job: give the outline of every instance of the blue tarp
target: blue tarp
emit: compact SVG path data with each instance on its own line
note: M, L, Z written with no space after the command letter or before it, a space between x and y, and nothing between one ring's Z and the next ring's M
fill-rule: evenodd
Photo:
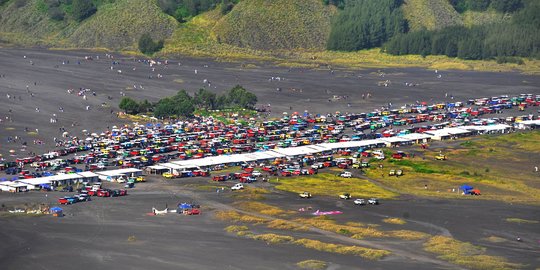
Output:
M467 185L462 185L461 187L460 185L460 190L462 190L466 192L467 191L469 191L475 188L471 187L473 186Z

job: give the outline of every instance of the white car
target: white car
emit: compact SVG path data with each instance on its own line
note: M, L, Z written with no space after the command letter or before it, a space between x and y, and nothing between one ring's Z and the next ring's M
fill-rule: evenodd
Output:
M375 198L370 198L368 201L368 203L373 205L377 205L379 204L379 200Z
M366 203L364 199L355 199L354 202L355 205L365 205Z
M261 175L263 174L259 171L253 171L252 174L252 176L257 177L263 176Z
M239 190L244 189L244 188L243 184L239 183L235 184L232 188L231 186L231 190Z
M351 178L352 176L351 172L345 171L341 173L340 174L339 176L346 178Z

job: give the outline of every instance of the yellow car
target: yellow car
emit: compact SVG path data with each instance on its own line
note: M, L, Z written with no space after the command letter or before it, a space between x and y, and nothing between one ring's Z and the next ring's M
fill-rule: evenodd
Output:
M169 172L166 172L162 174L162 176L168 179L170 179L174 177L174 176L173 174Z
M446 157L446 155L442 154L437 154L439 155L435 156L435 159L438 160L444 160L448 159Z
M136 177L136 182L146 182L146 180L144 176L140 176Z

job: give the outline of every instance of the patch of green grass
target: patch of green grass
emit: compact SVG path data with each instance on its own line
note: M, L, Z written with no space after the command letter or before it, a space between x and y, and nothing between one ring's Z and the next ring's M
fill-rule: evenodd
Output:
M406 166L411 168L414 172L418 173L429 174L437 173L444 174L448 172L444 171L437 170L430 166L428 163L424 162L401 159L403 160L393 160L393 159L389 161L389 162L397 166Z
M522 219L518 218L506 218L505 221L508 222L512 223L527 224L535 224L539 223L539 221L531 220Z
M319 174L308 176L271 178L270 182L276 184L276 188L280 190L296 193L307 191L313 194L314 196L321 195L337 197L342 193L349 193L354 197L375 197L387 199L397 196L397 194L379 187L364 179L350 178L344 178L328 173L319 173Z

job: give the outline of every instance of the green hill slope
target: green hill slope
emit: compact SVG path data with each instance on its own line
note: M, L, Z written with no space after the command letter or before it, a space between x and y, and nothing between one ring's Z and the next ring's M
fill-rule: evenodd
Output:
M48 17L46 11L40 10L39 1L22 1L20 5L16 3L18 1L11 1L0 7L0 39L7 41L25 44L50 44L57 43L58 39L58 34L63 30L69 28L68 24L64 22L55 22Z
M463 23L462 19L459 13L449 4L448 0L405 0L405 4L403 6L404 15L409 22L410 27L412 31L423 29L431 30L440 29L448 26L457 25L462 25Z
M150 33L154 39L163 39L170 36L177 26L177 22L171 17L165 14L156 6L154 1L142 0L117 0L115 3L104 5L99 9L97 13L86 20L68 37L71 43L78 47L104 47L116 49L129 48L133 48L140 36L145 33Z
M300 48L313 49L324 49L330 30L330 20L335 11L333 7L323 5L321 0L245 0L236 5L232 11L221 19L213 29L218 41L224 43L240 47L246 47L265 50L270 49L296 49Z

